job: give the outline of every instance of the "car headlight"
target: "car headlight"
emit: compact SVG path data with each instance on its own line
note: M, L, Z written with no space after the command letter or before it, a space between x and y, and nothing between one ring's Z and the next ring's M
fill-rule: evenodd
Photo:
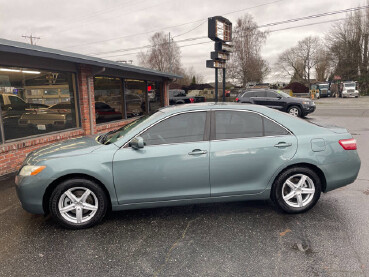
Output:
M303 101L302 104L305 105L310 105L312 103L309 101Z
M46 168L46 166L40 166L26 165L24 166L23 166L18 175L21 176L33 176L38 174Z

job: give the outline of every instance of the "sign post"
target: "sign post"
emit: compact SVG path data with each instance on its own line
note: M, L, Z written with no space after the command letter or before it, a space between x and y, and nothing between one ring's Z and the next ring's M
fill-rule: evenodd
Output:
M225 87L226 65L226 61L229 60L229 56L233 49L233 45L226 43L232 41L232 23L227 19L223 17L219 16L214 17L208 18L208 36L211 40L216 41L214 47L215 51L211 53L211 60L206 60L206 68L215 68L215 102L219 101L218 100L218 69L223 69L223 94L222 99L225 103Z

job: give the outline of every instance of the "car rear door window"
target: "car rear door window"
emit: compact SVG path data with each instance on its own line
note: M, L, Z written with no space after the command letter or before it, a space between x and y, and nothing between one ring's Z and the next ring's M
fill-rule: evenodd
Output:
M255 94L254 97L266 97L266 91L259 90L261 91L254 91Z
M254 97L255 96L255 92L253 91L248 92L244 93L243 97L248 97L246 98Z
M266 93L266 97L273 98L277 98L278 96L275 92L271 91L267 91Z
M266 118L263 118L264 128L264 135L267 136L276 136L285 135L289 135L289 133L287 130L276 123Z
M289 135L290 133L286 129L274 122L258 114L250 112L236 111L215 111L215 140L230 139L247 138L267 136L274 136Z
M183 143L190 142L203 141L204 139L206 116L206 112L190 112L188 113L180 114L169 118L155 125L140 135L142 136L146 145L157 145L164 144Z
M259 137L263 136L263 126L262 117L257 114L249 112L231 111L215 111L215 139L219 140L222 139L251 138L249 137Z

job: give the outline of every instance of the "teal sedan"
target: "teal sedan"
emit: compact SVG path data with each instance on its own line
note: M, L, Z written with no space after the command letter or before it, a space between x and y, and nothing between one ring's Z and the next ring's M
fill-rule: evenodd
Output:
M361 164L356 148L356 141L347 130L339 128L325 128L281 112L261 106L232 103L202 103L163 108L151 116L145 116L117 130L101 135L83 137L60 142L38 149L27 156L16 177L17 193L24 209L35 214L49 214L64 227L75 229L91 227L101 221L108 210L121 210L213 202L272 199L277 207L286 213L300 213L311 209L317 202L321 194L352 183L357 177Z

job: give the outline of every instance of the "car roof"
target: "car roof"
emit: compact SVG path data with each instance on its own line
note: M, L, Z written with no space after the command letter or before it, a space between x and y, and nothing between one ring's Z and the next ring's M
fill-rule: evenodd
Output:
M183 104L164 107L160 109L161 112L169 114L185 111L198 110L224 109L233 109L237 110L241 109L258 110L260 107L262 110L266 107L260 106L256 107L256 106L257 105L232 102L205 102L205 103Z

